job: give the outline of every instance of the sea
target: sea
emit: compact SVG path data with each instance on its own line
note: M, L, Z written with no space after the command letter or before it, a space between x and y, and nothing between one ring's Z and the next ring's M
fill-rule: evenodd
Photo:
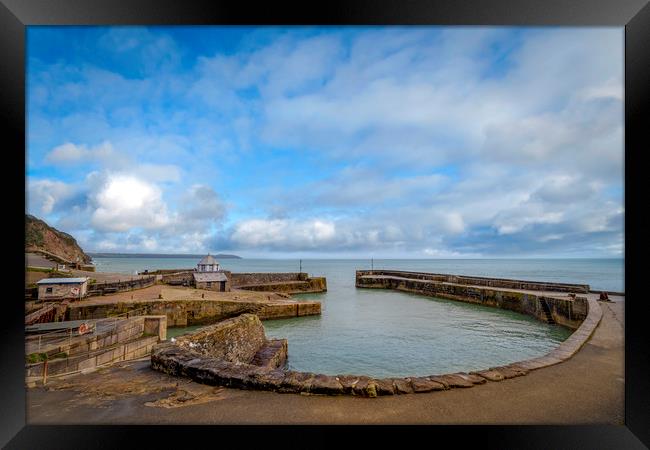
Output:
M549 325L522 314L495 308L386 290L355 288L355 271L372 268L508 278L523 280L589 284L593 290L624 291L624 259L310 259L223 259L219 261L223 268L235 272L306 272L313 276L326 276L328 291L320 294L299 294L297 298L321 301L322 315L263 321L268 338L288 338L288 369L335 375L340 374L363 374L376 377L420 376L483 369L544 355L565 340L573 331L558 325ZM97 271L132 274L146 270L165 269L191 269L198 263L198 258L113 257L93 257ZM168 329L168 337L191 331L197 327Z

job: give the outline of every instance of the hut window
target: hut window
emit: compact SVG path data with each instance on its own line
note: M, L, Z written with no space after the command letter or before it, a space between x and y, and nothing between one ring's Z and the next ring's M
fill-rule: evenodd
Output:
M51 293L53 292L53 288L51 287L47 287L46 289L46 293Z

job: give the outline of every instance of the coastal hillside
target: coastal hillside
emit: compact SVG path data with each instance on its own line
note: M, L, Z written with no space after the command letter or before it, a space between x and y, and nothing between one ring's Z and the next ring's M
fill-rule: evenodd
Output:
M90 256L95 257L124 258L194 258L199 259L205 256L205 254L163 254L141 253L89 253ZM230 254L213 254L212 256L217 259L243 259L239 256Z
M25 231L25 245L26 251L35 249L44 250L71 261L78 261L84 263L90 263L92 258L84 252L72 236L56 229L36 217L26 214Z

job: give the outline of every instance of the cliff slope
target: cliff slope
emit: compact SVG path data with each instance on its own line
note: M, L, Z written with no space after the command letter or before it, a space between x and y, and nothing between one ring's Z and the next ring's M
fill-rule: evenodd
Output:
M74 262L78 261L82 263L87 263L91 262L91 257L84 252L73 237L68 234L55 229L43 221L26 213L25 244L26 251L36 249L44 250Z

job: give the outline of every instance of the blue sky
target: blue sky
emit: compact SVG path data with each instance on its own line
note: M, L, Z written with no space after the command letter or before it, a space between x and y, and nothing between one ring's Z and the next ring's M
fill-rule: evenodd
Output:
M396 257L421 258L492 257L623 257L623 28L408 27L28 27L27 34L27 211L76 237L86 251L186 253L228 252L250 257Z

